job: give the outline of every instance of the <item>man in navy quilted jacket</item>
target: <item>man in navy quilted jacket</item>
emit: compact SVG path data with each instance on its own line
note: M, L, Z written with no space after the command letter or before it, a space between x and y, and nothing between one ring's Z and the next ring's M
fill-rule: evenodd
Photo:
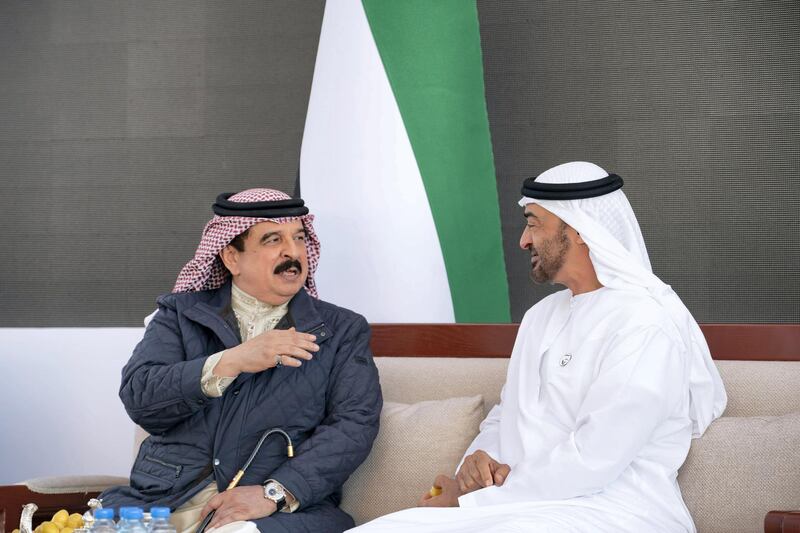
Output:
M378 374L369 348L370 328L362 316L318 299L313 277L321 249L304 202L271 189L252 189L235 194L221 194L213 206L215 215L206 226L195 256L181 271L172 293L158 298L158 309L122 374L120 397L131 419L151 434L142 444L131 472L130 486L113 487L102 495L104 506L171 506L177 531L194 531L204 517L214 511L208 529L239 521L253 521L260 531L343 531L353 526L353 519L338 507L343 483L368 454L377 434L382 400ZM276 434L266 439L234 489L225 490L250 456L264 432L272 428L284 430L294 443L294 457L287 457L287 442Z

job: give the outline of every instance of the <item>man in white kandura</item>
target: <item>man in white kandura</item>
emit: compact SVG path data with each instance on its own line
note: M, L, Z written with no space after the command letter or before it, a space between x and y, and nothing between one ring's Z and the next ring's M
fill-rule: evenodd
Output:
M531 253L531 276L537 283L560 283L568 288L539 301L525 314L515 343L500 404L492 409L453 478L441 475L435 479L443 494L423 497L421 507L388 515L356 529L359 533L396 531L431 532L695 532L693 521L683 501L676 479L693 437L699 437L726 406L726 393L699 327L677 295L652 272L640 229L622 188L622 179L589 162L564 163L525 183L521 203L527 223L519 244Z

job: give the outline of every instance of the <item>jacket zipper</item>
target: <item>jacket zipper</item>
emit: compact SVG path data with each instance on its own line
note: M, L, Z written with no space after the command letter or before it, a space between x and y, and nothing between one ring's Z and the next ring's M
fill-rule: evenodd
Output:
M145 455L145 459L150 461L161 465L165 467L175 469L175 478L177 479L180 475L183 467L180 465L175 465L164 461L149 455Z

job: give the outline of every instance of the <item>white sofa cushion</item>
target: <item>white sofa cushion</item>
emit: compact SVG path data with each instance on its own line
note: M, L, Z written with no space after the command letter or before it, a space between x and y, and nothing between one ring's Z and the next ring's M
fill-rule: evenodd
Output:
M506 378L506 372L509 359L504 358L391 357L375 357L379 369L384 400L414 404L418 401L477 395L483 395L487 413L500 399L500 393ZM728 404L725 415L737 417L758 416L777 416L800 411L800 388L796 385L800 377L800 361L716 361L728 394Z
M379 371L383 397L387 401L411 404L422 401L481 395L484 399L484 414L488 414L489 410L500 401L500 393L505 380L509 358L457 358L435 357L376 357L375 361Z
M784 415L800 411L800 389L797 385L800 374L800 361L716 361L728 395L728 404L723 416L732 417L771 416Z
M763 530L764 517L769 510L800 509L800 412L787 415L770 417L723 417L713 422L701 439L694 439L687 459L680 471L678 481L685 501L700 533L750 533Z
M385 402L381 416L380 430L369 456L348 480L344 487L341 507L354 517L356 524L362 524L379 516L414 506L429 488L438 473L452 475L464 452L478 432L480 423L484 417L483 397L473 396L406 404Z
M23 482L26 487L33 492L43 494L58 494L80 492L100 492L112 486L121 485L126 485L130 482L127 477L100 475L87 475L83 476L56 476L30 479Z

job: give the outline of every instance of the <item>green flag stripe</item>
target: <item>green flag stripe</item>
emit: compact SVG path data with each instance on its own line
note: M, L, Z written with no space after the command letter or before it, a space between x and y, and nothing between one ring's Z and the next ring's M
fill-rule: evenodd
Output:
M481 47L476 5L473 0L363 0L364 8L417 160L441 244L457 322L510 322L510 311L494 165L485 99Z

